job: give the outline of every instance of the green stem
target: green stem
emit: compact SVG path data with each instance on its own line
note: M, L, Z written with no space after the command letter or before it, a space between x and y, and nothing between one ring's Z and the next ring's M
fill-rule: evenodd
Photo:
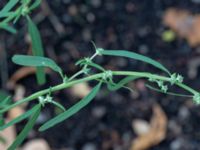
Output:
M137 76L140 78L145 78L149 79L150 78L165 81L169 82L170 80L170 78L168 77L158 75L149 73L147 72L141 72L123 71L112 71L114 77L115 76ZM101 79L104 74L104 72L102 73L95 74L87 77L81 78L83 79L78 79L68 82L57 85L53 87L51 87L51 91L53 92L68 88L76 84L93 80L96 80ZM0 109L0 113L3 113L13 108L26 102L29 102L38 98L38 97L49 93L49 88L35 93L26 98L23 99L9 106L8 107L1 110ZM182 83L176 83L174 84L180 87L193 94L199 93L193 89Z

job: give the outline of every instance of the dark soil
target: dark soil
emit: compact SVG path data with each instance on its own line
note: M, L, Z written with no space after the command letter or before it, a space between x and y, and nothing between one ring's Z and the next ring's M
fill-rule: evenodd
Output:
M43 16L41 8L32 16L38 25L41 32L47 56L57 61L67 75L71 75L79 69L73 65L80 58L93 55L94 49L90 41L94 40L97 46L107 49L125 49L143 54L152 58L158 60L173 72L177 72L183 75L187 84L198 90L200 84L199 71L195 78L191 79L188 77L189 63L194 57L199 57L199 49L190 47L184 39L176 38L176 40L169 43L162 40L161 35L166 28L162 23L162 17L165 10L170 7L182 8L195 13L200 13L200 2L196 1L180 0L117 0L47 0L50 8L64 28L64 32L60 33L55 30L54 26L50 20L51 16L41 19L37 19ZM166 139L158 145L151 148L151 150L196 150L200 149L200 115L199 106L193 105L190 99L164 95L145 89L141 90L135 89L138 94L135 95L123 89L116 92L109 93L105 86L92 103L71 118L52 128L45 132L36 132L29 138L45 138L48 142L52 149L59 149L64 148L70 150L127 150L131 142L136 136L132 128L132 121L137 118L146 119L148 122L151 117L153 104L157 103L161 105L167 116L168 120L168 129ZM19 67L13 64L10 59L15 53L26 54L28 46L25 41L25 36L26 30L25 20L22 19L16 26L19 30L18 34L14 36L4 32L1 35L1 39L5 44L7 51L9 76ZM157 70L141 62L112 57L105 58L97 58L96 62L102 65L106 68L112 68L116 70L128 70L147 71L159 73ZM50 74L48 77L48 84L39 88L35 80L34 75L19 82L26 87L26 96L36 91L56 84L61 81L58 76L54 74ZM59 100L65 107L72 105L77 99L66 90L55 93L55 98ZM46 107L41 116L45 121L54 115L56 111L52 106ZM22 129L24 124L18 126L18 130ZM172 89L178 92L183 92L176 88ZM108 148L103 148L106 144ZM37 126L41 125L42 121ZM142 80L137 82L144 82Z

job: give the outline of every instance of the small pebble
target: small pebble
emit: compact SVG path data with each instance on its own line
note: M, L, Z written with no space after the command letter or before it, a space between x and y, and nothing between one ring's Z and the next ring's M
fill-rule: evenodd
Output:
M99 107L94 107L92 111L92 115L97 118L99 118L103 117L106 113L106 108L102 106L97 106Z
M83 150L97 150L96 146L92 143L88 143L84 145L82 149Z
M93 23L95 20L95 15L92 13L88 13L86 17L88 21L88 22Z
M100 1L102 0L91 0L92 7L93 6L97 8L100 7L102 2Z

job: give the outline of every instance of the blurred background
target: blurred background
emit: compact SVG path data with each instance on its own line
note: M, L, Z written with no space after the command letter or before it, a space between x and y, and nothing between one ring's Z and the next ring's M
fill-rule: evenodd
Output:
M91 41L95 42L97 46L106 49L117 49L133 51L150 57L162 63L172 72L177 72L184 76L184 82L195 89L200 89L200 46L200 0L153 0L149 1L145 0L43 0L41 5L32 15L33 20L37 24L41 34L46 56L51 58L57 62L68 76L73 74L80 69L74 65L76 61L87 56L91 56L94 52L94 48ZM37 132L37 128L60 111L51 106L46 106L36 123L36 127L30 133L27 139L22 146L22 150L38 149L43 150L200 150L200 107L194 104L190 98L184 97L176 97L158 93L150 90L145 87L145 80L141 79L127 85L135 91L131 93L125 89L121 89L115 92L110 92L104 87L92 103L71 118L44 132ZM30 54L30 40L27 34L27 29L26 20L22 19L15 26L18 30L17 34L13 35L1 30L0 41L0 64L1 74L0 79L1 89L0 96L9 94L13 96L13 100L16 101L37 91L58 84L62 82L57 74L47 69L48 83L42 86L38 86L35 78L34 69L17 66L11 62L11 57L15 54ZM95 61L107 69L119 70L142 71L149 71L155 73L160 73L159 71L150 66L140 62L123 58L111 57L97 57ZM71 88L57 92L53 95L55 100L59 101L67 108L85 96L88 92L93 87L94 83L84 83ZM22 122L0 134L7 138L8 143L15 139L16 134L24 128L24 122ZM13 118L18 114L22 114L27 108L31 108L33 104L27 104L24 106L12 110L7 114L8 119ZM173 86L172 91L183 93L179 88ZM0 5L2 9L6 1L1 0ZM0 149L6 149L4 144L0 144Z

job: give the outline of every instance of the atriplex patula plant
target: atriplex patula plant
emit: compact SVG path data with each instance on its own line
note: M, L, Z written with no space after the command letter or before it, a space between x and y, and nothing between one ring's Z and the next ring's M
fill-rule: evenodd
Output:
M142 78L146 79L147 83L156 84L154 86L147 84L146 86L151 89L164 93L177 96L191 97L196 104L200 104L200 93L184 84L182 76L176 73L172 73L161 64L158 62L150 58L136 53L123 50L106 50L101 48L97 48L94 44L95 49L95 53L90 57L85 58L80 60L75 64L82 69L70 77L64 74L61 68L52 60L46 57L43 57L43 53L42 44L39 32L35 24L33 23L28 15L31 11L33 9L40 4L40 0L37 0L33 2L30 0L10 0L0 13L0 17L6 18L0 23L0 27L1 27L11 32L16 32L13 28L8 26L8 22L12 21L16 22L20 16L25 16L28 21L29 32L32 39L32 47L34 56L19 55L15 55L12 59L13 62L19 65L37 67L37 78L40 83L44 83L44 75L43 68L48 67L58 73L62 79L63 82L58 85L36 92L29 96L14 103L10 102L10 96L0 102L0 130L4 130L4 129L25 119L29 118L29 120L22 131L19 134L14 142L9 148L9 150L16 149L23 141L26 137L28 133L34 125L40 113L47 103L54 105L56 107L60 108L63 112L48 121L39 128L39 131L44 131L67 119L76 113L84 107L93 100L96 95L97 95L103 84L107 86L108 90L112 91L117 90L121 88L125 88L130 89L124 85L130 82ZM123 57L140 61L148 64L153 66L161 71L167 75L165 76L148 72L126 71L119 71L107 70L101 66L94 62L95 57L101 57L103 56L116 56ZM91 81L96 82L96 86L91 90L89 94L70 108L66 108L54 100L52 94L53 92L68 88L76 84ZM37 104L29 110L20 116L7 123L4 122L4 118L2 117L6 112L15 107L24 103L30 102L33 101L37 101ZM170 87L174 85L186 91L191 94L186 95L175 93L169 91ZM118 76L123 76L123 79L116 83L114 78ZM17 4L18 8L14 11L11 11Z
M32 20L29 15L32 11L40 5L41 1L42 0L9 0L7 3L0 12L0 19L2 20L0 23L0 28L4 29L14 34L17 32L15 28L10 25L11 24L15 24L20 18L21 17L25 17L25 18L27 21L28 27L28 31L31 38L32 44L32 51L33 55L38 56L44 56L44 52L43 47L41 40L40 34L37 28L37 27ZM37 67L37 73L36 71L37 80L39 84L44 84L46 81L44 70L42 67Z

